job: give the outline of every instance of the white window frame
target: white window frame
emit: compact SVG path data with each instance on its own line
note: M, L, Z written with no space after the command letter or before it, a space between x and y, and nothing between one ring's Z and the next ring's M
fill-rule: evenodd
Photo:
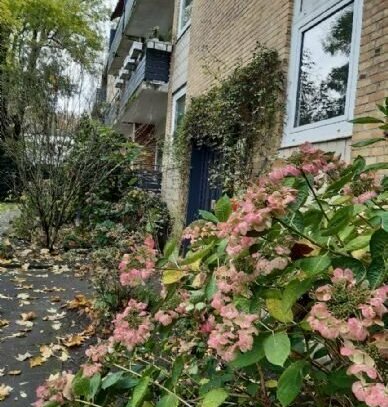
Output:
M300 56L301 52L303 33L310 28L316 25L347 5L353 2L350 0L329 0L325 3L307 15L301 12L301 0L295 0L294 19L292 30L290 64L288 78L287 101L287 115L282 143L282 147L289 147L299 145L307 141L312 142L322 142L337 139L351 137L353 130L353 125L349 122L353 117L356 93L358 69L362 21L363 0L353 0L354 6L354 10L352 40L351 50L349 60L349 74L345 108L345 113L343 115L297 127L294 126L295 122L296 110L298 105L297 100L299 73L301 60Z
M182 21L183 17L184 10L183 3L187 1L185 0L179 0L179 12L178 31L178 37L179 39L191 24L191 14L189 19L184 26L181 26Z
M172 113L171 132L172 136L174 136L175 135L176 127L177 104L178 100L184 96L186 96L186 86L174 93L173 96L172 102L173 100Z

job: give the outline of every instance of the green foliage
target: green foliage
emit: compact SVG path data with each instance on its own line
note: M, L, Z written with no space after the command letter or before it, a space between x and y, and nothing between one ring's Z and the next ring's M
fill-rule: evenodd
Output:
M211 180L214 185L223 185L223 190L232 193L249 180L252 173L252 155L254 151L264 157L268 157L273 151L272 136L279 123L279 114L283 108L280 95L283 87L283 77L280 62L277 51L258 46L249 64L237 67L231 75L204 95L192 99L182 124L175 137L175 145L176 159L181 161L191 144L198 146L206 145L212 148L220 155L211 171Z

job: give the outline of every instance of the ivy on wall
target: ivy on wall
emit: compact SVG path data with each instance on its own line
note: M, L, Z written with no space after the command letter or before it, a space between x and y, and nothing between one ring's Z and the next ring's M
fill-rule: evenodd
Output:
M210 89L206 94L193 98L175 138L175 151L177 160L182 160L184 153L188 151L193 144L198 147L206 146L214 150L218 158L211 169L211 182L215 185L221 186L225 192L233 193L248 181L252 175L254 156L266 157L275 148L274 135L278 126L280 117L279 113L283 111L283 83L284 79L281 67L281 63L277 51L258 45L249 64L244 66L238 65L227 79Z

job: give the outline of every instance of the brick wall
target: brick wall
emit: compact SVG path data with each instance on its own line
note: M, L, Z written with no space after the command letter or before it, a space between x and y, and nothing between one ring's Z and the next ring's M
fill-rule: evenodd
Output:
M176 164L173 151L173 137L171 129L172 122L173 94L187 83L189 50L190 42L190 28L178 38L177 34L179 11L179 0L175 0L175 6L173 32L173 52L171 62L170 78L165 133L163 153L163 159L162 198L166 203L173 218L175 219L174 224L176 233L180 231L180 225L184 223L185 206L185 197L187 193L187 189L184 177L182 177L181 168Z
M376 115L376 103L382 104L385 97L388 96L388 0L364 0L363 19L359 66L359 71L355 111L355 116ZM354 157L361 153L366 157L368 163L374 163L388 160L388 144L379 143L368 148L353 150L352 155ZM381 130L377 129L375 125L356 125L354 129L353 142L382 135Z
M189 61L188 94L193 97L206 91L215 82L214 75L222 79L230 73L237 61L247 62L251 58L257 42L279 51L280 57L287 65L289 50L291 23L293 9L292 0L211 0L194 0L191 31L191 43Z

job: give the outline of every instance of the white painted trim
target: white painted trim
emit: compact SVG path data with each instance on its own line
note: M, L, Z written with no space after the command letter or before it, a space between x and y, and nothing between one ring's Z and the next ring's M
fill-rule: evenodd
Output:
M182 28L181 24L183 16L184 9L183 4L186 0L179 0L179 15L178 28L178 32L177 39L178 39L184 34L187 29L191 24L191 16L190 18Z
M299 145L305 141L314 142L320 142L342 138L346 138L352 135L353 129L353 124L348 122L353 118L357 84L358 68L361 35L362 19L363 0L354 0L354 11L352 41L350 57L349 75L345 111L344 115L314 123L294 128L297 100L298 80L300 65L300 58L303 32L325 19L329 16L352 2L349 0L328 0L324 5L319 7L307 16L300 12L300 4L301 0L296 0L294 8L294 21L292 31L290 61L288 79L287 116L285 121L285 128L281 148Z
M177 102L181 97L186 96L186 86L185 86L182 88L177 92L173 95L173 98L172 103L173 101L172 112L171 131L171 132L172 137L175 133L176 129L176 116L177 112L176 108L177 106Z

